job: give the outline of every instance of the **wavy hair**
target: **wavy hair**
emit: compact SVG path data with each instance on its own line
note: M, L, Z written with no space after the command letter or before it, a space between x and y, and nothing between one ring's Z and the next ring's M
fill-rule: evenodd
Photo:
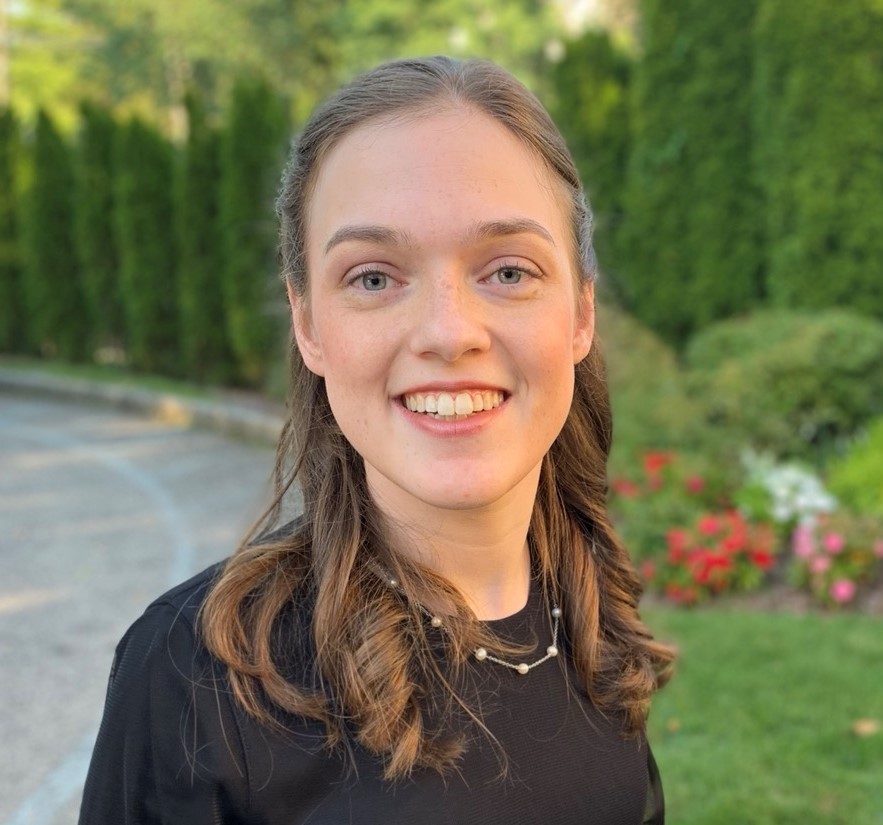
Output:
M506 650L472 614L461 595L445 579L393 550L384 521L371 500L361 459L336 424L322 379L309 371L292 342L289 412L277 449L274 500L214 583L201 612L201 627L208 649L227 666L232 692L246 712L263 724L279 724L278 709L323 722L328 746L345 746L350 737L383 760L386 778L402 778L419 766L448 771L466 746L466 736L450 729L451 710L458 708L482 725L455 689L457 670L479 644ZM563 613L563 622L576 675L593 702L604 711L621 716L625 735L642 733L652 693L666 681L674 653L654 640L638 616L641 583L608 518L606 465L612 437L610 408L601 355L597 346L575 368L574 399L563 429L544 459L528 536L533 562ZM352 81L316 110L293 146L277 204L283 277L299 297L309 294L305 241L312 187L325 157L347 134L375 120L417 117L444 104L469 107L496 119L542 160L568 192L576 273L584 284L595 278L591 215L575 165L559 132L538 99L508 73L490 62L437 57L388 62ZM444 668L437 657L438 638L428 638L422 604L445 605ZM303 516L292 529L269 533L282 522L283 504L296 481L303 495ZM400 588L389 588L385 575L397 578ZM282 650L299 649L296 661Z

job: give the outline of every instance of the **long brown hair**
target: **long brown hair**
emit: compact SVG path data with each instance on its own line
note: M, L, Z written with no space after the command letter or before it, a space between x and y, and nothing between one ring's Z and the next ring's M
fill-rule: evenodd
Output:
M383 760L387 778L402 778L416 767L451 768L465 741L444 727L450 708L464 704L433 653L420 604L446 604L445 655L454 672L478 645L499 644L475 618L455 589L446 580L391 549L386 527L368 492L362 460L336 425L322 379L310 372L292 343L289 413L277 450L275 500L215 581L202 610L202 629L207 646L228 668L233 695L247 712L262 723L276 724L277 708L324 722L329 746L345 744L349 735ZM641 733L652 693L667 679L673 652L654 641L636 612L641 586L628 555L611 526L606 509L606 463L611 441L611 416L601 355L596 346L576 368L574 399L564 427L544 459L528 537L534 561L562 611L575 673L598 708L622 716L624 734ZM298 296L306 296L309 288L304 250L309 200L317 172L328 152L353 130L378 119L417 116L442 103L472 107L504 125L548 166L569 195L575 268L584 283L595 278L591 217L575 165L558 130L538 100L512 76L490 62L431 58L389 62L357 78L318 108L294 145L278 202L283 276ZM292 531L267 535L282 521L283 503L296 481L303 495L303 517ZM301 650L299 664L281 653L280 632L301 632L284 644ZM302 622L285 620L292 610L301 611ZM383 576L394 576L401 586L391 589Z

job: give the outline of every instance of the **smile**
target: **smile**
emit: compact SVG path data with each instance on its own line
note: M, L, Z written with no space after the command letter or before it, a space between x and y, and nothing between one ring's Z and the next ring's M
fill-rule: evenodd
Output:
M407 393L401 397L402 404L410 411L427 415L438 420L462 420L475 413L495 409L503 403L504 395L501 391L481 390L467 391L452 393L445 392L435 393Z

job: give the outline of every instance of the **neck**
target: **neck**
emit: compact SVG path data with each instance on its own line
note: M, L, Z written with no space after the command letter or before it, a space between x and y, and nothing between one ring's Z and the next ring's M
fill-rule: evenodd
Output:
M483 621L503 618L519 611L526 604L530 585L530 560L527 537L538 481L538 470L503 499L480 507L461 509L438 508L408 496L407 500L381 483L369 483L376 503L387 518L396 550L443 576L457 588L477 617Z

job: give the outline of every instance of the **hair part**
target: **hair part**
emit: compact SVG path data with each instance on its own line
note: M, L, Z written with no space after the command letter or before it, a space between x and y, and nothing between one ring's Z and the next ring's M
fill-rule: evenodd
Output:
M201 624L207 646L228 668L231 687L240 705L262 724L279 724L278 710L322 721L329 747L345 746L351 737L384 761L386 778L403 778L416 768L452 769L466 745L462 731L449 729L451 716L483 723L456 691L457 674L475 647L490 646L508 652L474 616L457 590L443 578L392 549L385 523L369 494L362 460L340 430L332 414L323 379L309 371L292 340L289 412L277 450L274 500L214 584L202 609ZM609 401L600 351L595 347L576 367L574 400L564 427L544 459L528 536L533 560L552 596L563 609L563 624L579 679L598 708L621 717L625 734L642 733L651 696L667 679L674 652L653 640L637 614L641 583L606 514L606 464L612 436ZM559 132L538 99L508 73L490 62L435 57L385 63L344 87L316 111L293 146L278 202L282 275L298 297L308 295L306 235L311 190L326 155L352 131L385 118L419 116L445 101L484 112L506 127L546 164L569 197L576 273L582 283L591 283L595 275L591 216L576 168ZM444 669L433 652L420 604L445 604ZM305 513L293 532L266 536L281 520L285 498L296 481L301 487ZM295 663L279 642L280 634L304 626L300 658ZM393 575L402 585L394 590L382 579ZM290 617L310 605L300 625Z

